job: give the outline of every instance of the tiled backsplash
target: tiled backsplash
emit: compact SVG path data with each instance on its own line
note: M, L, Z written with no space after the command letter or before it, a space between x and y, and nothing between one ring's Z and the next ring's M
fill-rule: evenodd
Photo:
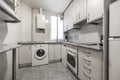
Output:
M68 32L68 41L71 42L78 43L79 42L79 38L80 30L76 29L74 29Z
M69 42L80 43L100 43L100 36L104 33L101 31L103 31L102 27L102 23L101 23L97 25L91 24L87 24L83 26L82 26L80 30L78 29L74 29L68 32L68 40Z

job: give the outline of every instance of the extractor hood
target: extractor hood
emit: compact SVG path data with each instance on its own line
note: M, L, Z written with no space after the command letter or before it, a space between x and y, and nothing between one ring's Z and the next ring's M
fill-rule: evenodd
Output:
M0 20L2 21L14 23L16 22L20 22L20 21L17 17L14 11L2 0L0 0Z

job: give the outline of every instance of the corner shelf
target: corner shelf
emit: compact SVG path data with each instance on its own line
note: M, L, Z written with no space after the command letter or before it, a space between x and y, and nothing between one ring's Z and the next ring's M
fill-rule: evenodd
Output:
M20 22L20 21L17 17L15 13L4 1L0 0L0 20L5 22L14 23Z
M66 31L63 32L66 33L67 33L71 31L72 30L76 29L80 29L81 28L76 28L74 27Z
M88 22L86 23L88 24L92 24L99 25L97 24L102 23L103 19L103 17L100 17L92 21Z

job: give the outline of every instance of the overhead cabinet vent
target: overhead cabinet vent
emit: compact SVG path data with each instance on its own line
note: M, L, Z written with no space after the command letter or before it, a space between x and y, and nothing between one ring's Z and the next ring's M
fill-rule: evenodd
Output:
M0 20L2 21L9 22L13 22L11 23L16 22L20 22L20 21L17 17L14 11L9 7L7 3L6 3L2 0L0 0Z
M40 12L40 14L37 14L37 29L45 29L45 15L43 15L42 11L43 12L41 7Z

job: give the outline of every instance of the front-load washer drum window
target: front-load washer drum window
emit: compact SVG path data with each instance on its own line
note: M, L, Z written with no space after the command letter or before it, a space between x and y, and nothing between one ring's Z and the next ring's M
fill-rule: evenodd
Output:
M36 59L40 60L46 57L46 53L45 52L43 49L40 49L36 51L35 56Z

